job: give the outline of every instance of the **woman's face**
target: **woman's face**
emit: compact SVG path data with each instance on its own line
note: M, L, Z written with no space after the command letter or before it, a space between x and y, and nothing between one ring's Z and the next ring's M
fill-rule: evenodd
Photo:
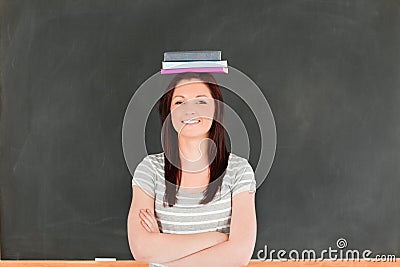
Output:
M208 137L208 133L212 125L214 115L215 105L214 100L211 95L209 88L205 83L197 79L192 79L188 80L181 80L176 86L174 90L170 107L172 123L179 136L190 137L199 137L206 138Z

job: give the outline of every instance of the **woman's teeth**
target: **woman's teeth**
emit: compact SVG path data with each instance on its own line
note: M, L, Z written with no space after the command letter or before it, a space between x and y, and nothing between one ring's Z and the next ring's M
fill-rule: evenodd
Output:
M184 122L182 123L189 124L194 124L200 122L200 120L185 120L181 122Z

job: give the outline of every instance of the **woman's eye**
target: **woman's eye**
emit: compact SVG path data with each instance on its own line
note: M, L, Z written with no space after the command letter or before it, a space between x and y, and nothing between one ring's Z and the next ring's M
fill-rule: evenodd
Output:
M183 102L182 101L179 101L175 102L175 104L179 104Z
M207 104L207 102L202 100L201 100L199 101L198 102L198 103L203 104Z

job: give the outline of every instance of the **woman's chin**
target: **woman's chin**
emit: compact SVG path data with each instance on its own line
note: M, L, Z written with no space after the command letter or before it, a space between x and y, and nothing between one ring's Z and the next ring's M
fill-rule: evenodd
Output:
M188 138L206 138L207 136L207 132L201 132L194 130L188 129L184 129L179 133L179 137Z

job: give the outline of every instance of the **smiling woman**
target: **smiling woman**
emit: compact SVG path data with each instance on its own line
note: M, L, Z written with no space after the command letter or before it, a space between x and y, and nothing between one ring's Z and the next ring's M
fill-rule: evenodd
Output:
M183 73L174 77L158 104L162 124L163 152L146 156L138 165L133 175L132 184L133 195L128 220L128 238L132 254L136 260L151 262L149 266L242 266L248 264L252 255L256 238L256 218L254 193L256 189L256 182L252 167L246 159L227 151L223 121L224 108L222 94L213 76L207 73Z

